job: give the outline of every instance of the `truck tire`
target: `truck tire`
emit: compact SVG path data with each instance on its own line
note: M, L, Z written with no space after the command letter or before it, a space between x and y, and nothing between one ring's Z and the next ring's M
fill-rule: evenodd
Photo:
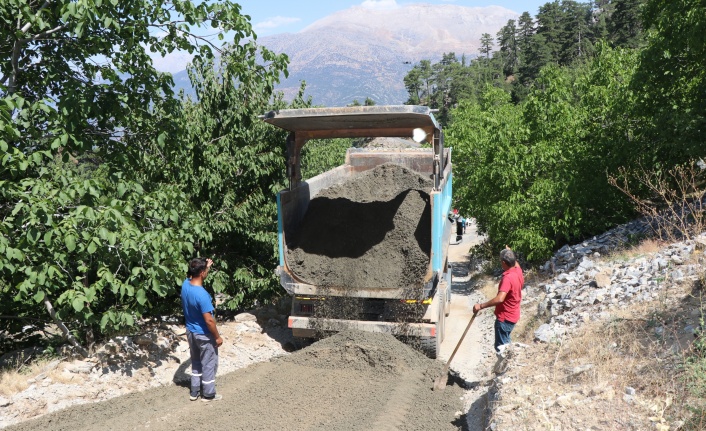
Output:
M420 342L420 348L423 353L428 357L432 359L436 359L438 352L438 337L421 337Z
M421 337L420 342L421 351L427 356L432 359L436 359L440 350L440 346L445 336L445 310L444 303L440 302L438 306L438 320L436 324L436 337ZM446 292L440 291L437 293L444 296L440 298L443 301Z

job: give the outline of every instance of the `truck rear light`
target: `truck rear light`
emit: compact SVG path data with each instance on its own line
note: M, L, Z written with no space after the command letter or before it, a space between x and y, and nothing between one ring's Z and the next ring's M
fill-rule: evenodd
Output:
M300 304L300 312L309 314L313 313L313 304Z

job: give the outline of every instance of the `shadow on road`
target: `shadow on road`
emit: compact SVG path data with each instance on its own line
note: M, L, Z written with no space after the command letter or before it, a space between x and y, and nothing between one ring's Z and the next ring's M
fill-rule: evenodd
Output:
M175 385L182 387L190 388L190 383L191 375L185 371L190 370L191 366L191 359L187 359L187 360L181 363L177 370L176 370L172 380Z

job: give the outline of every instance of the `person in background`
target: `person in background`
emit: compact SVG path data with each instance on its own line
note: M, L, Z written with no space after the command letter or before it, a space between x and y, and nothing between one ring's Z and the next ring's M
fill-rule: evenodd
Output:
M218 347L222 346L223 340L218 331L213 314L214 308L211 297L203 287L203 283L213 263L212 259L195 258L190 261L186 279L182 285L181 296L186 325L186 333L190 350L192 373L190 389L190 400L195 401L201 396L203 401L208 402L222 399L222 395L216 393L215 379L218 366Z
M522 288L524 284L524 276L521 268L517 262L516 254L510 248L505 248L500 253L500 259L503 272L498 288L498 294L492 299L483 303L475 304L473 308L474 313L486 308L495 307L495 311L496 319L494 328L495 332L495 341L494 346L497 353L500 346L511 342L510 335L515 325L520 320L520 306L522 298Z

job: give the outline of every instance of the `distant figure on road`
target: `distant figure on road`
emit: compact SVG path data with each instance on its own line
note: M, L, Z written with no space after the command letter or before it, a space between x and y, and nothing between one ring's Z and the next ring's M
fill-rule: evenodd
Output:
M213 314L214 308L211 297L203 287L203 283L213 263L212 259L197 258L190 260L186 279L182 285L181 296L186 325L186 331L190 352L192 371L190 390L190 400L195 401L201 396L203 401L221 400L222 396L216 394L215 379L218 366L218 347L222 345L223 340L219 334Z
M510 334L520 318L520 307L522 296L522 288L524 284L524 278L522 270L518 263L514 252L507 247L500 252L500 259L503 272L501 280L498 287L498 293L494 298L486 302L474 305L473 312L476 313L484 308L495 307L495 313L496 317L495 326L495 341L494 346L497 353L500 346L511 342Z

